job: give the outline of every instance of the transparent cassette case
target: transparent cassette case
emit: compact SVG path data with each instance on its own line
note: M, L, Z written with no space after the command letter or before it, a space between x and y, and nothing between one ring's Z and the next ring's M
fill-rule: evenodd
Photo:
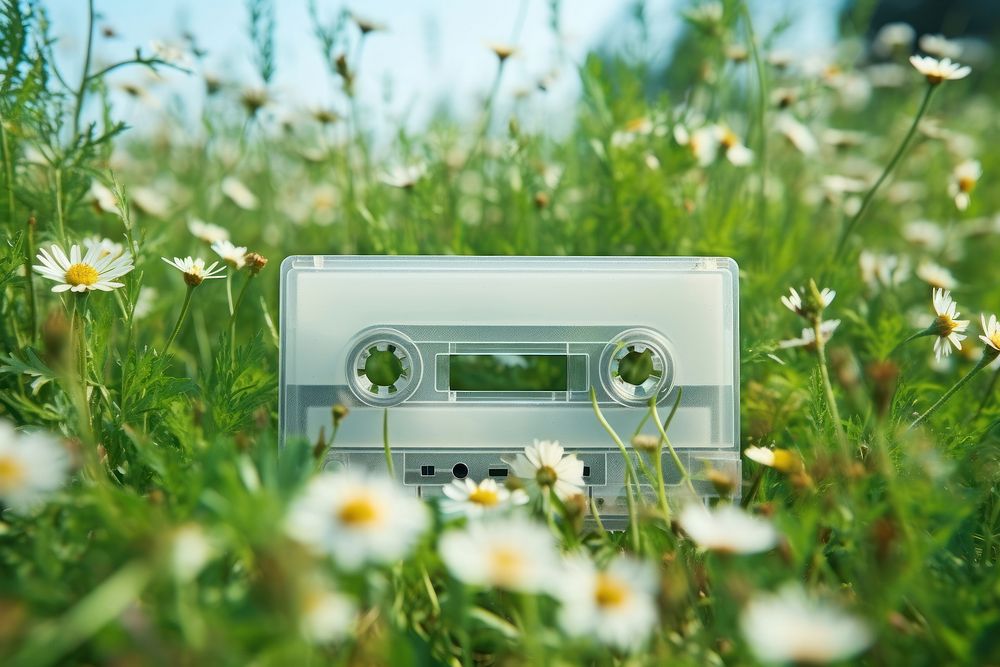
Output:
M646 416L652 399L664 419L681 393L681 402L667 434L704 497L715 493L704 474L709 466L740 480L738 388L738 279L736 262L727 258L290 256L283 262L281 281L281 437L317 440L321 432L332 433L332 405L344 404L351 412L340 426L326 465L384 470L383 419L386 409L395 468L400 481L418 495L431 496L457 477L503 479L510 472L503 460L537 439L557 441L584 460L587 489L605 515L624 514L625 464L619 451L595 416L591 402L592 390L604 415L626 442ZM677 484L681 475L666 452L662 461L668 483ZM640 432L656 437L656 425L648 419Z

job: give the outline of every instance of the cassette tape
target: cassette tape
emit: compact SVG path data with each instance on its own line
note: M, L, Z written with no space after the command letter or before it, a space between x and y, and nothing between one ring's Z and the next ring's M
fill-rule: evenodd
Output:
M281 439L300 437L314 440L333 431L331 406L343 403L351 412L339 427L325 466L384 470L383 429L387 419L394 466L399 481L418 495L433 496L455 478L504 478L511 472L504 460L536 439L557 441L584 461L586 488L605 517L625 514L625 461L592 410L592 390L604 416L626 442L642 423L641 433L657 436L656 424L645 418L651 401L661 405L661 417L682 397L667 434L701 495L715 493L704 475L707 467L720 469L739 481L738 344L738 283L736 263L729 258L505 257L428 257L291 256L283 262L281 276ZM681 474L666 453L661 463L668 483L679 484Z

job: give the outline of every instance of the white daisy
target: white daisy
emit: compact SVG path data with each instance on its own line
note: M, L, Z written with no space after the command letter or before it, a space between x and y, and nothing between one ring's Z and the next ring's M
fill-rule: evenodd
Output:
M523 453L518 453L514 459L504 459L511 467L511 471L515 476L524 480L532 487L540 490L552 488L560 499L565 499L582 492L584 483L583 478L584 463L578 460L575 453L564 456L564 448L555 441L543 441L535 440L533 445L526 447Z
M709 509L699 503L690 503L682 511L678 518L679 525L689 537L703 549L722 553L741 554L750 554L769 550L777 544L778 533L770 522L751 515L732 505L722 505L713 509Z
M53 244L48 251L40 248L37 258L42 264L33 266L33 269L44 277L59 283L51 289L54 293L70 290L77 293L91 290L111 291L124 285L114 280L132 271L133 267L131 255L127 253L116 256L109 254L103 254L99 247L91 247L84 256L79 245L73 245L68 255L57 245Z
M247 247L236 246L228 240L219 240L211 244L211 249L219 255L225 263L235 270L239 270L245 265L246 261Z
M439 551L444 562L453 576L467 584L527 593L541 592L549 587L559 568L556 546L553 536L545 527L524 517L514 517L472 523L463 529L448 531L440 540Z
M939 34L925 34L920 37L918 44L921 51L936 57L943 58L956 58L962 55L962 46L958 42L950 40Z
M953 199L957 208L963 211L969 206L971 192L982 175L981 163L977 160L966 160L956 166L953 172L951 181L949 185L949 194Z
M225 271L225 266L219 266L218 262L214 262L206 268L205 261L201 258L193 258L189 256L183 259L175 257L171 260L163 257L163 261L177 269L183 273L185 283L191 287L195 287L199 285L206 279L210 279L223 278L222 272Z
M816 153L819 148L818 142L810 130L803 124L788 113L780 113L775 120L775 129L785 137L792 145L792 146L805 155L811 155Z
M89 251L95 247L99 252L99 257L110 255L114 257L118 257L124 253L124 248L121 243L117 243L108 238L104 238L94 235L83 239L82 244Z
M995 314L991 314L988 322L984 313L981 316L981 322L984 335L980 335L980 339L993 350L1000 351L1000 324Z
M441 503L442 511L447 514L464 514L471 518L482 516L486 512L494 511L517 505L522 505L528 502L528 496L523 490L517 489L512 492L492 479L485 479L478 484L467 478L462 480L457 479L443 488L443 492L448 499Z
M790 450L781 448L769 448L752 446L745 449L743 453L746 457L755 462L765 466L774 468L782 472L793 472L802 469L802 462L800 457L794 452Z
M226 241L230 238L228 230L220 226L206 222L197 218L192 218L187 225L192 235L201 240L210 244L220 241Z
M909 52L916 37L915 29L906 22L892 22L884 25L880 28L873 41L873 48L879 55L886 56L901 52Z
M947 80L957 80L967 77L971 72L971 67L963 66L946 57L939 61L932 57L915 55L910 57L911 64L924 76L931 85L937 85Z
M215 548L202 527L194 523L190 523L180 526L174 533L171 540L170 561L174 576L181 581L190 581L196 578L205 566L209 563L216 553Z
M779 347L785 349L799 347L813 347L816 343L816 338L814 329L810 327L802 329L801 338L784 340L779 342ZM833 334L840 324L840 319L836 320L828 320L820 323L820 331L824 343L830 340Z
M905 256L900 257L896 255L874 253L863 249L859 257L862 280L871 288L887 287L891 288L902 284L910 274L910 266L909 259Z
M946 236L940 225L930 220L914 220L904 225L903 230L903 237L909 242L915 245L925 248L934 255L943 249L946 240Z
M117 199L114 193L108 188L96 180L91 183L89 193L89 197L95 209L99 212L116 214L119 212L117 206Z
M357 605L350 597L333 589L324 576L316 575L311 577L299 601L299 629L306 640L318 644L326 644L347 638L357 623Z
M743 635L759 660L770 663L818 664L844 660L866 649L874 637L864 622L835 608L809 598L798 585L788 585L777 593L760 595L753 599L742 612L740 622Z
M132 202L139 211L148 215L158 218L164 218L169 214L170 204L168 198L156 190L150 187L139 186L132 189L131 193L132 197Z
M935 358L939 361L942 356L947 356L952 352L949 344L954 346L957 351L962 349L961 341L967 337L963 333L967 328L970 321L956 319L960 314L957 310L957 303L953 300L949 291L937 287L932 293L932 301L937 318L931 326L936 334L934 345Z
M175 66L186 69L191 67L192 63L192 59L190 54L187 49L180 45L159 40L154 40L150 42L150 48L156 58Z
M951 272L947 269L929 260L923 260L918 266L916 273L917 277L933 287L945 289L953 289L957 287L958 283Z
M780 297L780 300L783 305L794 313L803 317L809 317L808 309L803 301L802 295L794 288L789 288L789 295ZM836 297L836 291L824 287L820 292L820 296L822 304L821 309L828 307ZM805 293L805 289L801 287L803 293Z
M598 569L590 559L580 555L566 559L552 591L560 603L559 622L564 631L573 636L595 638L598 642L624 650L638 649L646 641L657 622L655 599L657 581L655 571L650 564L627 557L614 558L605 569Z
M428 523L428 513L422 502L410 495L390 479L366 475L349 470L336 473L323 473L313 478L299 497L292 503L286 522L286 531L290 536L317 551L331 555L336 562L345 569L356 570L366 563L384 564L393 562L405 556L424 532Z
M10 423L0 420L0 502L19 514L28 511L39 504L64 484L69 471L69 458L64 448L55 440L46 434L17 432Z
M237 206L245 210L256 210L259 206L259 201L257 197L243 182L236 178L231 176L226 176L221 183L221 189L224 195L230 199Z
M384 184L401 189L410 189L414 187L418 181L422 179L426 173L427 169L426 165L422 163L407 165L396 165L384 174L380 179Z

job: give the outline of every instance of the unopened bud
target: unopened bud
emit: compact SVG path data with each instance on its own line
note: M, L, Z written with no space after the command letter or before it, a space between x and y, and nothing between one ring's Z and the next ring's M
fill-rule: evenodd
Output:
M338 427L343 420L350 412L346 406L342 404L334 404L331 409L334 427Z
M267 258L255 252L250 252L245 255L246 266L252 275L256 275L265 267L268 262Z
M659 436L655 436L648 434L637 434L632 438L631 443L634 448L641 451L654 452L659 448L661 440Z

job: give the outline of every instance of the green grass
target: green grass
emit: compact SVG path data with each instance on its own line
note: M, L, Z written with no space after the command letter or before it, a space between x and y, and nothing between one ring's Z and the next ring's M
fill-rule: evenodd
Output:
M1000 310L1000 217L996 76L989 70L940 86L905 151L895 157L927 96L927 82L901 57L902 86L874 89L863 106L846 103L847 86L865 78L846 39L833 69L816 75L766 62L773 35L753 35L740 3L726 1L721 19L691 26L678 65L664 73L645 62L614 56L559 63L567 76L580 75L584 94L555 133L526 130L527 103L491 97L468 125L440 116L420 133L397 127L386 146L377 146L353 91L365 39L346 17L316 29L333 85L342 91L338 121L301 115L286 126L271 120L281 98L258 110L229 87L206 93L204 115L196 120L182 112L155 137L117 125L102 71L56 72L42 9L7 0L0 21L0 222L0 418L26 431L51 432L71 454L73 471L64 485L31 511L0 514L0 663L15 665L58 664L754 664L753 639L741 633L739 617L751 599L793 581L863 620L876 639L856 660L872 665L1000 663L1000 489L999 411L993 366L977 374L915 429L908 426L977 366L983 352L977 316ZM522 512L548 527L562 551L582 553L601 565L626 551L655 569L657 625L649 640L630 653L566 636L554 597L463 586L442 560L438 540L461 522L432 509L431 525L403 561L349 572L289 539L284 521L329 442L277 444L277 263L292 254L726 255L741 265L741 411L743 444L790 450L801 463L781 471L744 459L743 503L781 533L777 548L746 556L703 552L676 526L676 501L636 499L628 532L608 533L584 523L578 501L534 498ZM954 273L959 310L972 321L961 351L936 365L929 336L896 346L932 321L931 286L912 271L887 285L862 279L861 252L891 253L914 269L931 260ZM77 243L96 233L126 246L136 265L114 292L51 293L52 282L29 270L39 248ZM191 289L160 257L215 255L186 229L190 218L209 220L270 261L255 277L246 267ZM320 575L360 609L348 637L328 643L309 641L301 631L302 609ZM752 165L737 167L722 157L700 165L678 126L692 133L708 123L726 124L755 152ZM782 114L791 114L821 139L832 129L860 132L859 142L803 154L779 131ZM275 68L267 2L252 2L254 61L266 83ZM838 291L832 304L799 317L780 305L779 296L811 282ZM984 172L966 211L957 210L948 190L954 165L974 156ZM822 320L841 320L831 339L819 348L779 346ZM256 196L257 207L243 209L221 191L226 177L237 177ZM824 178L836 174L863 181L854 193L823 189ZM118 212L93 205L94 181L114 190ZM387 185L384 176L400 165L419 165L404 188ZM937 238L917 239L916 220L933 220ZM730 44L747 46L749 62L727 60ZM143 54L130 67L166 67ZM165 211L149 203L149 188L166 199ZM866 25L860 9L844 25ZM892 165L881 189L871 186Z

